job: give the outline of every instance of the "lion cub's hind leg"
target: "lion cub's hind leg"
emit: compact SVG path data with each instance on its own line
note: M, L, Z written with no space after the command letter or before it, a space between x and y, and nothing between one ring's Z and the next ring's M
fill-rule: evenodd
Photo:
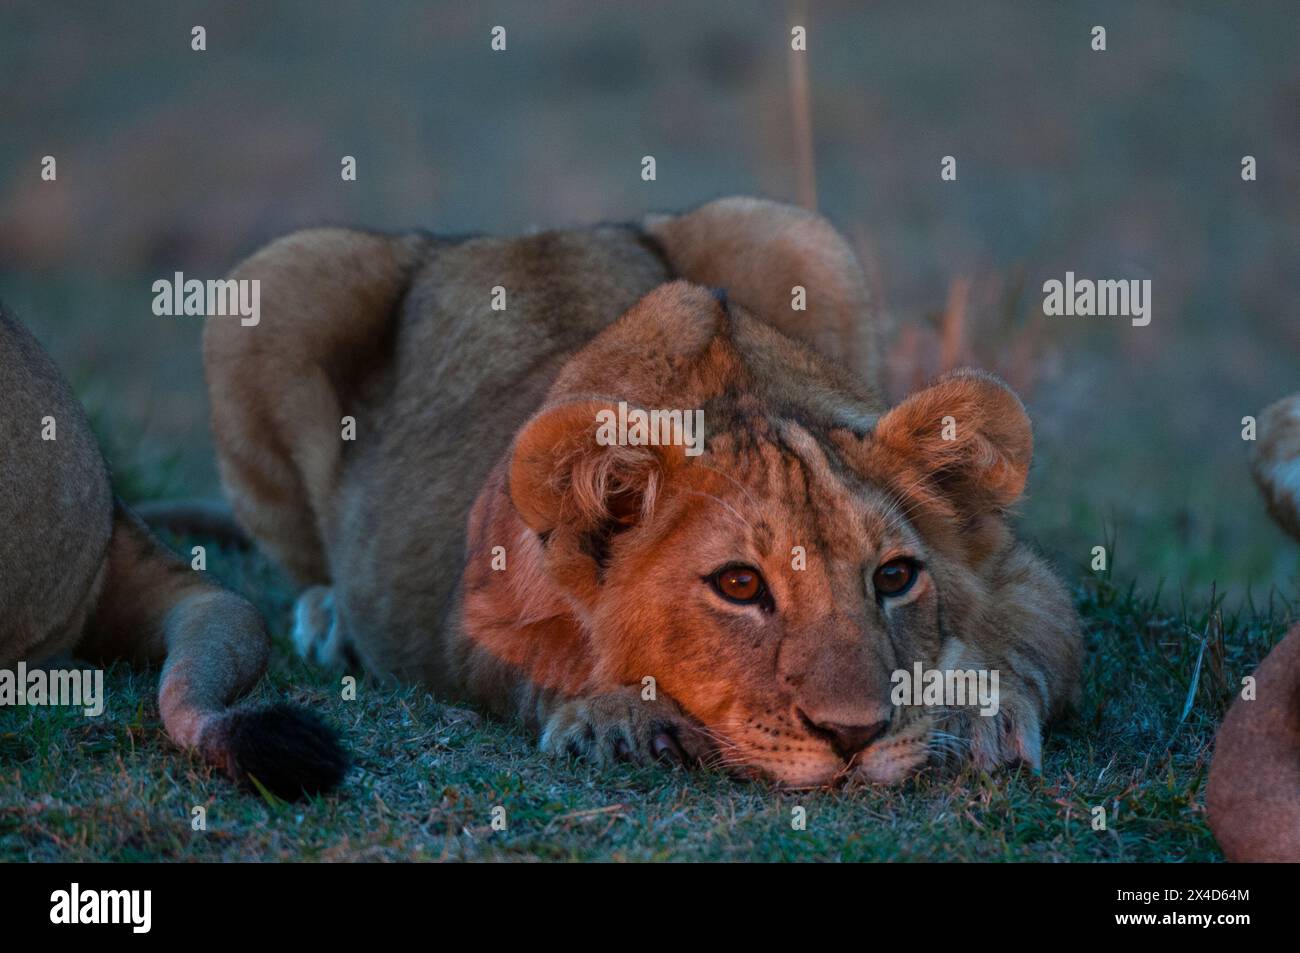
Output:
M298 654L307 661L332 670L360 670L361 664L346 635L345 628L338 613L332 588L323 586L313 586L302 592L295 605L292 642Z

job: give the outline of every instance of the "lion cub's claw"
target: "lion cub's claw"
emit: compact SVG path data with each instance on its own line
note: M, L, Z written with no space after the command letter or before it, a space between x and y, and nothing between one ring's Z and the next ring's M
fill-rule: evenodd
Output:
M703 760L711 749L702 733L674 702L661 697L653 701L642 700L638 690L577 698L564 703L548 718L541 735L540 749L550 754L588 761L603 767L614 764L646 765L652 763L686 766Z

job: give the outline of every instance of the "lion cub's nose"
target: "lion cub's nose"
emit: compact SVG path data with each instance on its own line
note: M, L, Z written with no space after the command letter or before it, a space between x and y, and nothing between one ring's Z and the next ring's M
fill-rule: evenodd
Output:
M847 761L868 745L886 729L887 721L879 721L865 725L846 725L830 722L814 722L800 710L800 717L811 731L827 740L838 755Z

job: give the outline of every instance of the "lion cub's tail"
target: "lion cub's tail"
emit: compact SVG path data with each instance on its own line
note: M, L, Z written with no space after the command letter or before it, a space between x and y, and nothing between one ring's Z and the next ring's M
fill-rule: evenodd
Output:
M87 651L104 657L163 662L158 702L166 732L176 743L193 749L241 783L255 782L286 799L334 788L347 769L347 757L333 730L308 711L284 703L231 705L256 684L266 667L271 644L259 613L245 599L208 581L155 539L141 520L119 502L115 509L113 530Z
M225 501L202 499L186 499L182 500L157 500L134 504L132 510L150 527L156 529L160 528L177 534L195 535L214 540L223 545L243 549L251 547L251 541L235 520L230 506Z

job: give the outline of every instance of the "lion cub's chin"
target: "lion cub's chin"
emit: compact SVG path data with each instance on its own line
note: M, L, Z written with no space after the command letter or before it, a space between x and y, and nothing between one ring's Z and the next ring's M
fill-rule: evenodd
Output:
M740 768L738 772L768 779L784 788L801 789L834 787L843 784L898 785L911 777L927 764L930 755L925 745L908 741L883 744L865 751L848 766L836 759L823 763Z
M864 751L857 759L848 775L848 780L880 785L895 785L901 783L919 771L929 761L930 753L925 744L914 740L884 741Z
M863 783L877 785L899 785L927 765L931 752L924 741L913 738L883 739L864 750L848 765L833 756L817 760L745 766L739 766L739 773L763 777L788 789L831 787L846 783Z

